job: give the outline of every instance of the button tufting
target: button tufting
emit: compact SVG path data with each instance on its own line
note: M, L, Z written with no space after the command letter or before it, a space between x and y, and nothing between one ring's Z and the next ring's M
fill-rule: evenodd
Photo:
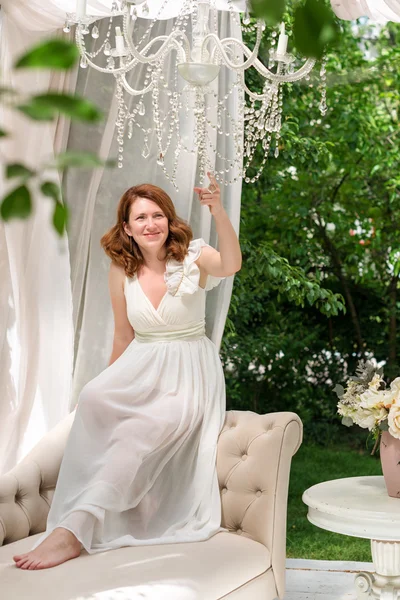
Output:
M247 454L243 454L242 457L242 459L243 461L247 459L248 455Z
M227 488L225 487L223 487L221 491L222 494L225 494L227 492Z
M259 489L256 493L257 498L258 497L261 496L262 493Z
M242 532L242 529L240 528L239 528L235 531L239 534L243 533Z

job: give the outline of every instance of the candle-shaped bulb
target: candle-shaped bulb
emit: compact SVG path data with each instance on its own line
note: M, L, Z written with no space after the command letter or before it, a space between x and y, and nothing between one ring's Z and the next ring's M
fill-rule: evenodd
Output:
M124 40L123 36L121 32L121 28L118 26L116 27L115 28L115 37L117 54L122 56L125 52Z
M282 56L282 55L286 54L287 45L288 41L288 37L285 33L285 25L283 21L280 26L280 33L278 41L277 54Z

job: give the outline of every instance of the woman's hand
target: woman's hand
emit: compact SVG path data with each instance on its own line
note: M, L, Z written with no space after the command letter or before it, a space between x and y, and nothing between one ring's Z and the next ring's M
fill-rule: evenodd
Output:
M220 190L219 186L215 178L210 171L207 175L210 181L210 184L208 188L203 188L195 187L194 191L199 194L199 200L202 205L208 205L210 212L214 216L224 210L222 203L221 204Z

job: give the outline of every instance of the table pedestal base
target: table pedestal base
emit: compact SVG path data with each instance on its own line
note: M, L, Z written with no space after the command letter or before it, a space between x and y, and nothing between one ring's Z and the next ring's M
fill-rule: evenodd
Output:
M360 572L355 579L358 600L365 600L369 599L378 600L400 600L400 542L386 542L375 540L371 540L371 550L373 562L375 569L375 573Z

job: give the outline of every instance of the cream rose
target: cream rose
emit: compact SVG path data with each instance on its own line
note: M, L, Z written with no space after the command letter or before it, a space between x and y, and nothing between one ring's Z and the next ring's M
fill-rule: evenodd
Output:
M394 403L391 407L389 411L388 419L389 433L395 438L400 439L400 403Z

